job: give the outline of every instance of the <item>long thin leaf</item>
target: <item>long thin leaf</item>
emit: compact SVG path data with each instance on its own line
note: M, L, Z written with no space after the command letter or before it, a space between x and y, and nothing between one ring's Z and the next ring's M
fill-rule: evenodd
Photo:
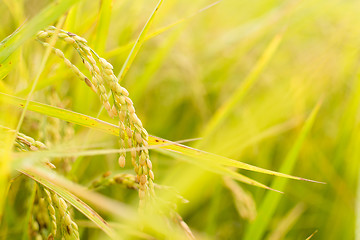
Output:
M316 182L316 181L306 179L265 169L231 159L183 145L164 139L149 135L149 145L164 145L159 148L178 153L189 157L193 160L202 162L205 161L210 164L211 163L228 167L234 167L266 174L300 180ZM29 110L41 113L49 116L54 117L83 126L96 129L116 136L119 136L118 126L112 124L95 118L71 111L32 101L30 101L28 107ZM0 93L0 99L6 100L9 103L22 107L24 107L25 100L2 93Z
M225 167L222 165L215 162L210 162L205 159L198 159L195 162L191 156L182 155L175 151L174 152L164 151L160 149L157 150L163 153L163 154L182 159L201 167L211 172L213 172L221 175L230 177L244 183L258 187L278 192L280 192L245 176L232 170L227 167Z
M113 200L98 193L89 191L83 187L64 178L49 170L36 167L26 167L19 170L23 173L41 184L54 191L86 216L106 233L114 239L119 239L109 225L92 209L81 200L87 201L87 202L103 212L105 212L124 220L124 222L129 228L133 228L137 230L143 229L143 227L154 230L151 232L160 234L167 239L183 239L183 232L176 226L165 220L163 215L155 215L151 214L147 215L141 215L137 213L137 211L120 202ZM125 232L121 232L121 236L123 236ZM162 207L160 204L156 207Z
M121 71L118 75L118 80L120 83L129 69L136 56L145 40L146 34L150 26L153 21L155 16L163 1L164 0L160 0L144 26L132 48L125 62L122 67Z
M102 230L109 236L115 240L115 233L103 218L96 212L90 207L82 201L77 197L62 187L60 187L52 182L51 179L47 179L42 176L34 169L21 169L20 172L31 178L41 184L50 189L63 198L70 204L83 214L90 220L93 222Z
M280 201L281 197L280 195L268 192L266 196L259 209L258 216L254 222L249 226L245 235L245 240L256 240L263 239L266 229L269 224L272 217ZM302 146L306 138L309 133L314 122L318 111L321 104L318 104L311 113L300 132L293 146L290 150L285 159L280 169L281 172L285 172L290 173L294 167ZM274 180L273 184L271 186L281 191L285 189L288 180L283 178L279 178Z

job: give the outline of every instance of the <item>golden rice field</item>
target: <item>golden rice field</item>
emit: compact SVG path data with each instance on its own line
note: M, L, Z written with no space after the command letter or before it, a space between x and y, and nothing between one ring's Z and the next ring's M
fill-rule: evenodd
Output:
M360 2L353 0L287 0L283 1L203 0L194 1L184 0L0 0L0 239L31 240L50 239L167 239L316 240L360 240L360 189L359 185L360 159Z

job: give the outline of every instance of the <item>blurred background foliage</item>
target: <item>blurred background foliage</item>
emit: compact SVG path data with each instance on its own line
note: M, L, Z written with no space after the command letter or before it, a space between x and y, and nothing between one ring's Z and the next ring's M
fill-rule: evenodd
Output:
M305 239L317 230L312 239L355 239L357 216L356 203L360 153L359 113L360 93L359 74L360 2L353 0L289 0L285 1L273 0L251 1L235 0L211 1L167 0L162 4L147 35L155 34L144 43L128 73L121 83L129 91L139 116L149 133L173 141L196 138L202 139L185 144L190 146L265 168L278 171L286 160L306 119L317 103L321 103L317 117L296 158L296 163L291 174L328 183L324 185L290 180L283 190L280 200L272 209L265 209L264 202L269 190L248 186L209 172L198 166L157 152L151 152L157 183L172 187L190 202L178 204L178 210L196 236L213 239ZM62 28L87 39L90 46L114 66L114 73L118 74L133 44L156 4L155 0L83 0L73 5L62 17L65 22ZM96 117L101 105L96 95L89 91L56 56L50 55L33 94L33 100ZM117 141L114 137L28 111L20 131L60 149L70 146L92 146L98 148L117 148ZM12 70L0 83L1 91L25 98L30 91L32 82L38 73L45 50L40 44L28 39L12 57ZM54 1L38 0L1 0L0 5L1 18L0 39L4 39ZM65 176L71 180L86 186L107 171L132 173L130 163L124 171L117 164L115 153L104 156L78 157ZM14 182L14 190L9 193L7 206L13 205L17 214L12 215L10 228L0 234L1 239L23 230L14 224L24 220L27 190L32 183L23 176ZM138 195L118 186L112 186L99 192L136 207ZM82 239L101 239L105 236L100 230L89 227L85 217L76 212L75 218L79 223ZM3 119L0 124L15 128L7 116L16 116L21 110L9 109L2 103L1 108ZM246 171L240 172L270 186L275 177ZM65 48L65 54L80 66L80 60L72 49ZM117 124L103 112L98 118ZM221 119L215 125L211 125L217 115ZM274 211L267 222L266 211ZM182 20L165 31L161 29ZM262 229L259 236L255 237L257 229ZM53 133L48 128L58 130ZM232 101L229 108L223 109Z

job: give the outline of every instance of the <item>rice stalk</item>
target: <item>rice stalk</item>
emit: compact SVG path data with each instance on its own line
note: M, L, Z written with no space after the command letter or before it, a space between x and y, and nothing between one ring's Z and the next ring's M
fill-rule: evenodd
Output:
M73 70L78 77L83 80L94 90L92 86L94 85L101 101L104 107L107 111L110 117L116 116L119 118L120 136L120 148L139 148L140 150L131 149L131 161L137 175L136 180L139 184L139 189L140 207L144 207L145 200L155 196L154 187L154 175L148 149L148 134L135 112L135 108L127 90L118 84L118 80L113 71L113 66L103 58L99 57L94 50L89 47L86 40L72 33L63 30L59 30L54 27L50 27L42 31L37 34L37 38L44 46L49 44L45 41L56 33L58 38L74 48L80 56L85 66L91 75L91 84L88 84L87 77L74 65L65 57L62 51L56 48L52 48L54 53L62 59L69 68ZM126 153L122 152L118 160L120 166L124 168L125 164ZM110 97L106 93L106 87L110 88L111 95L113 100L113 106L110 105Z

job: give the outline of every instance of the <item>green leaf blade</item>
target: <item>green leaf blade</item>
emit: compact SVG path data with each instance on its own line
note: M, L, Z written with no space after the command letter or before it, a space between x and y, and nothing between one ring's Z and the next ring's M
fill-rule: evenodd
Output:
M258 216L254 222L250 226L247 230L244 240L258 240L262 239L268 225L281 199L281 195L275 194L271 192L268 192L258 211ZM279 171L288 173L292 173L291 172L295 164L299 154L301 148L315 120L320 104L318 104L313 110L304 125L295 141L294 145L290 150L285 159ZM288 180L283 178L279 179L275 179L271 187L277 189L281 191L284 190Z

